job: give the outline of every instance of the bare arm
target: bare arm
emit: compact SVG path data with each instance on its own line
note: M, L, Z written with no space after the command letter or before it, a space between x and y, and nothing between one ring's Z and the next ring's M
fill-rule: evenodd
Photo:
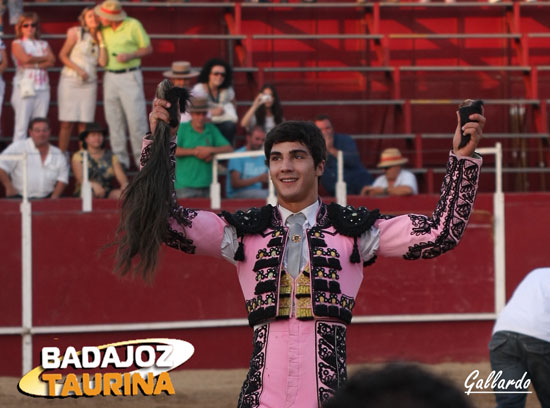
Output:
M103 37L101 31L97 31L96 35L99 46L99 50L98 63L101 67L105 67L107 65L108 59L108 55L106 47L104 43Z
M64 190L67 184L64 183L60 181L58 181L55 186L53 193L51 194L51 198L54 199L60 198L60 197Z
M129 53L122 53L117 55L116 57L118 62L127 62L133 59L145 57L153 52L152 44L148 46L143 48L140 48L133 52Z
M18 192L13 185L9 176L4 170L0 169L0 181L3 185L5 189L5 191L6 197L10 197L19 194Z
M8 60L6 52L5 49L1 50L1 57L2 61L0 63L0 75L4 73L8 65Z
M83 180L83 169L82 162L73 160L71 164L72 164L72 168L75 178L79 184L82 184Z
M113 164L114 173L117 180L117 181L121 187L122 191L126 188L128 184L128 180L126 174L125 174L121 164L117 161L116 160Z
M22 46L19 42L14 41L11 45L11 51L13 55L20 65L33 64L37 64L42 62L47 61L47 56L34 56L27 54L24 50Z
M69 56L71 51L76 43L78 38L74 27L67 31L67 37L58 55L62 63L76 72L81 78L85 80L88 78L88 74L78 65L71 60Z
M241 174L238 171L234 170L230 174L230 178L231 186L236 189L250 186L258 182L263 182L261 183L267 182L267 173L264 173L257 176L244 179L245 178L241 178Z
M244 128L248 128L250 125L252 118L257 110L261 104L261 99L262 95L261 93L256 96L251 106L247 111L243 117L241 121L241 126Z

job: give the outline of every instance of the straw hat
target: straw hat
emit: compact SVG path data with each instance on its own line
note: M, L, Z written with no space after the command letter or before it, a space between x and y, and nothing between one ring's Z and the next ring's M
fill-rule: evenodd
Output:
M191 64L187 61L176 61L171 63L171 70L163 72L163 76L167 78L182 79L195 77L199 75L199 72L191 69Z
M384 168L404 164L408 162L407 158L403 157L399 149L395 148L386 148L381 154L380 162L377 165L378 168Z
M94 12L100 17L104 18L111 21L121 21L125 19L127 15L125 11L122 8L120 3L116 0L107 0L102 3L98 5L94 8Z
M196 97L192 96L190 100L189 108L188 110L190 113L195 112L207 112L209 108L208 105L208 99L203 97Z

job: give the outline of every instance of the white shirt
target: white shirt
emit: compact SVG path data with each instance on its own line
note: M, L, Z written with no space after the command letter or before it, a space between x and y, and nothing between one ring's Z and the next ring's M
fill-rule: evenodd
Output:
M394 186L409 186L412 190L412 194L418 194L418 190L417 181L415 175L411 172L405 169L401 169L399 174L395 181ZM382 176L377 177L374 182L372 187L377 187L388 188L388 182L385 175L380 175Z
M550 267L535 269L527 275L515 290L510 300L500 314L493 329L493 333L500 331L510 331L523 334L537 338L545 341L550 342Z
M363 261L367 261L373 257L378 249L379 245L379 228L372 227L359 237L358 244L360 254ZM224 258L234 264L237 264L233 258L238 246L238 238L234 227L227 225L224 230L224 235L221 246L222 254ZM319 199L311 205L300 211L306 218L304 225L304 232L311 227L315 226L317 214L320 204ZM309 261L309 250L308 245L302 245L302 258L299 269L303 269ZM278 208L282 217L283 225L285 225L289 215L296 214L278 204ZM287 262L288 251L285 251L285 258L282 263L286 268Z
M67 161L64 154L55 146L49 145L48 154L43 162L39 151L35 146L32 138L28 137L27 139L14 142L3 151L1 155L18 155L27 152L28 156L27 164L28 186L28 191L29 197L40 198L45 197L52 193L58 181L68 184L69 171ZM23 189L23 161L8 161L0 160L0 168L8 174L15 189L22 195Z

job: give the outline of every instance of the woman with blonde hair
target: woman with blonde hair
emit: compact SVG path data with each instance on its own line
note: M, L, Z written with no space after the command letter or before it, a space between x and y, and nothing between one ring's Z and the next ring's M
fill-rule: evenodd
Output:
M25 139L27 134L27 129L30 119L37 117L47 117L50 98L50 88L47 69L55 64L55 57L50 47L46 41L40 40L39 17L35 12L23 12L15 26L16 39L12 42L11 51L16 68L16 72L13 82L13 90L11 102L15 112L14 141Z
M99 27L99 20L92 7L87 7L80 14L79 18L80 26L71 27L67 32L67 38L58 56L64 65L58 87L58 117L60 122L59 139L59 148L63 151L67 150L74 123L78 123L78 131L82 132L87 124L94 121L97 96L97 65L105 66L107 59L107 53Z

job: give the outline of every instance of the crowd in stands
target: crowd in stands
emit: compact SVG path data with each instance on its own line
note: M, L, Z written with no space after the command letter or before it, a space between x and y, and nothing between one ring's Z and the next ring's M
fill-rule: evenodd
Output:
M55 64L55 56L48 43L40 38L40 19L35 12L21 12L15 25L16 38L11 44L11 55L16 68L11 99L15 114L13 142L2 154L27 151L33 157L29 166L30 185L41 184L39 189L30 188L29 197L59 197L68 182L70 138L76 126L79 135L80 149L72 155L71 165L75 180L74 196L80 194L83 172L82 165L85 151L88 156L88 170L94 198L119 198L129 181L125 173L133 165L138 169L142 138L148 131L146 106L140 60L153 52L149 36L139 21L128 16L118 0L107 0L93 8L84 8L78 18L78 24L67 31L66 39L59 53L59 58L63 65L58 86L58 115L59 127L58 148L49 143L51 128L46 118L50 101L50 87L47 69ZM177 137L175 190L179 198L209 197L212 180L212 160L214 154L232 152L235 147L239 121L236 108L232 68L224 59L212 58L205 63L200 72L192 69L189 61L176 61L162 74L176 86L188 88L192 96L188 111L182 114ZM321 182L326 194L335 195L338 150L344 153L344 177L348 194L379 195L404 195L418 193L414 175L400 168L406 161L400 153L389 162L384 153L379 166L387 172L373 184L374 178L363 165L355 143L349 135L334 132L329 115L320 115L313 120L325 138L329 154ZM240 121L240 126L246 134L246 142L237 152L261 150L267 132L285 120L282 104L275 86L265 83ZM226 197L231 198L265 198L267 194L268 171L263 156L235 158L229 161L226 177ZM0 176L7 197L20 196L22 191L19 165L15 162L0 161ZM97 102L98 67L104 67L103 82L104 107L107 129L94 122ZM4 71L8 62L4 44L0 41L0 72ZM5 83L0 80L0 100L4 94ZM44 135L38 143L36 126ZM112 151L105 148L108 139ZM132 152L127 151L128 139ZM410 187L398 187L404 183Z

